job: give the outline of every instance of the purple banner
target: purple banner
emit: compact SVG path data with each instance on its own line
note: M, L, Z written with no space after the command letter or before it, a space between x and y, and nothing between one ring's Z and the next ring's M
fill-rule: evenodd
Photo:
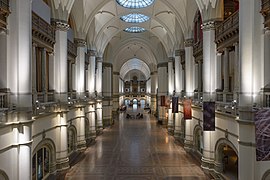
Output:
M255 130L256 136L255 134L256 142L256 157L257 161L269 161L270 159L270 110L269 108L265 108L258 111L255 115Z
M215 102L203 102L203 130L206 131L215 131Z
M172 113L178 113L178 97L172 97Z

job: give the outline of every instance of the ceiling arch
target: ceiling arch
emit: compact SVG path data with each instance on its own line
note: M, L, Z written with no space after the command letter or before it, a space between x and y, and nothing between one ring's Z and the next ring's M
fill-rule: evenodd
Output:
M133 70L138 70L142 72L146 79L150 78L150 70L147 64L143 61L137 58L133 58L131 59L126 61L122 66L120 70L120 77L123 79L125 79L127 73Z

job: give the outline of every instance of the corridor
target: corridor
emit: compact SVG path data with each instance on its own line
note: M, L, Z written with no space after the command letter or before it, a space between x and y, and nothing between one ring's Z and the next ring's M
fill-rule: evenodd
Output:
M93 180L100 179L106 179L125 180L130 179L134 180L149 179L159 179L188 180L209 179L203 172L199 166L185 151L180 145L175 144L174 138L167 134L167 130L157 125L155 118L142 110L138 109L135 111L128 109L126 113L120 113L119 117L112 128L108 128L104 130L102 135L98 136L95 144L91 146L85 151L85 155L83 159L69 170L66 175L66 179L70 180L89 179ZM143 119L125 119L127 113L135 115L139 112L143 113Z

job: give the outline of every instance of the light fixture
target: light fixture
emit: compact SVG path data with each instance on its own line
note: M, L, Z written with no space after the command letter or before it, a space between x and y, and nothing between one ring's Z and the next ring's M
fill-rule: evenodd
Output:
M137 13L130 13L132 14L128 14L120 17L121 20L128 23L142 23L147 21L151 18L150 17L143 14Z
M117 3L123 7L127 8L134 9L144 8L149 6L153 4L154 0L116 0Z
M126 32L133 33L141 33L146 31L146 29L141 27L133 26L134 27L129 27L123 30Z

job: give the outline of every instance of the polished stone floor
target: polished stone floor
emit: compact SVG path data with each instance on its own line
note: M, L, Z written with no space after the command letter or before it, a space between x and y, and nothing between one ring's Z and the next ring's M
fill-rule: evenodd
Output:
M87 179L96 180L100 179L117 180L150 180L154 179L171 180L194 180L209 179L203 172L197 163L193 159L180 145L175 144L173 137L168 135L166 129L161 127L156 124L156 119L140 109L136 109L136 111L128 109L129 110L125 113L120 113L119 118L115 122L114 126L110 128L104 129L103 134L96 138L96 143L91 146L85 151L84 158L69 170L66 175L66 179L71 180L78 180ZM143 119L125 119L127 113L135 116L138 112L142 112L144 116Z

